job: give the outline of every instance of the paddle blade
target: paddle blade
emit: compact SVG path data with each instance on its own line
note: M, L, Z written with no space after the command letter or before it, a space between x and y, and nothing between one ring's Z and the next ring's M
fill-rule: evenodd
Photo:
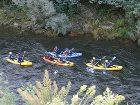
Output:
M22 52L25 54L26 52L27 51Z
M115 55L112 59L113 60L117 59L116 58Z
M102 59L106 58L106 56L103 56Z
M104 69L103 74L106 74L106 70L105 71Z

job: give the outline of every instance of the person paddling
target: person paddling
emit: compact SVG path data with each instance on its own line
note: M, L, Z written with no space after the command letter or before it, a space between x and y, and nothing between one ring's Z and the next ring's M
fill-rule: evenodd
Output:
M105 68L109 67L110 64L108 60L105 60L105 62L103 64Z
M74 52L74 48L70 49L69 48L69 53L71 56Z
M8 58L13 60L15 58L12 52L9 52Z
M103 62L105 68L106 68L111 66L113 61L117 58L114 56L111 61L105 60L104 64Z
M91 61L90 61L92 65L95 65L96 64L96 60L94 56Z
M53 50L53 52L56 52L58 48L56 45Z
M57 57L59 53L59 49L56 45L53 50L53 51L56 55Z
M68 48L66 48L63 53L66 57L67 56L69 55L69 51Z
M20 64L23 60L22 58L23 58L21 54L19 52L17 58L17 59Z

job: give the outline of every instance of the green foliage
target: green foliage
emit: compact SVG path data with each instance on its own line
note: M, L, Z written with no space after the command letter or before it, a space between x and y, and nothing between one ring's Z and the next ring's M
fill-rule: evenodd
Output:
M125 28L118 28L117 30L120 36L126 37L127 35L128 30Z
M34 86L31 85L31 84L26 87L22 88L19 88L18 91L20 94L25 100L28 104L29 105L89 105L87 104L91 103L91 105L116 105L120 104L124 99L125 101L125 97L121 95L115 94L108 88L107 87L104 93L103 91L103 95L101 95L95 96L96 90L96 86L91 86L89 87L86 85L81 86L79 90L76 94L72 96L71 101L67 101L66 99L71 86L71 82L68 83L67 87L64 86L59 90L57 85L55 81L52 82L49 78L48 72L49 71L45 70L45 74L44 76L43 83L41 83L38 81L36 81L36 85Z
M57 12L61 13L65 13L70 15L74 13L77 9L78 0L53 0L54 4L55 7Z
M28 16L27 20L31 19L30 20L33 22L34 26L35 24L40 25L45 27L42 28L49 29L47 28L52 28L55 32L59 34L60 33L65 34L68 30L70 26L69 20L67 16L64 14L60 14L55 11L60 9L59 8L57 9L54 8L54 5L52 1L46 0L21 0L23 1L19 0L12 0L18 8L18 11L24 12ZM63 4L68 4L67 2L69 1L65 2L63 0ZM60 4L62 3L60 2L59 2ZM62 7L64 9L64 10L66 9ZM60 7L61 9L61 6L59 6ZM24 22L24 19L23 20Z
M93 29L94 27L96 27L94 28L99 27L100 23L99 19L96 19L96 20L92 22Z
M45 27L46 29L50 27L58 33L66 34L66 30L67 32L69 30L71 26L68 18L65 14L59 14L55 15L48 19Z
M132 25L136 23L137 24L136 27L136 31L139 31L139 28L137 28L139 23L138 20L139 22L140 18L140 0L89 0L89 2L93 4L93 3L104 4L114 6L117 8L120 7L118 8L122 8L124 9L126 14L125 13L126 17L125 15L127 21L129 25L129 27L135 27ZM119 20L117 23L119 25L117 25L118 27L122 26L124 22ZM124 29L121 29L121 33L125 33ZM135 21L136 19L137 21Z
M15 100L16 102L15 95L12 93L7 89L1 89L0 92L0 105L16 105Z
M37 19L44 18L48 17L54 14L55 12L55 10L52 2L47 0L21 0L23 1L19 0L12 0L16 5L22 7L20 8L25 8L24 11L26 9L27 14L31 19L32 21L36 21Z
M120 27L124 27L125 23L125 20L123 19L118 19L116 23L116 27L119 28Z

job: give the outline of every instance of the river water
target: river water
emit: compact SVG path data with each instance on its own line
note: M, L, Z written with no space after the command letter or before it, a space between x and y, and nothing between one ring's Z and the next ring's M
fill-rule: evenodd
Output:
M115 40L111 41L94 41L91 36L87 35L76 37L65 37L49 38L45 36L35 35L30 33L22 35L12 31L9 29L3 29L3 27L0 31L0 59L1 57L0 64L0 87L9 87L11 91L13 91L19 98L17 101L17 105L24 105L25 103L21 98L16 91L16 89L29 82L34 84L36 80L42 80L44 72L47 68L51 79L56 81L60 86L66 85L69 80L72 82L72 88L69 94L74 94L78 90L80 86L85 84L90 86L91 85L97 85L97 94L101 94L108 86L112 91L125 96L126 98L124 105L128 102L128 105L132 105L132 103L136 103L136 105L140 104L140 48L133 43L126 41L119 41ZM69 48L75 48L78 52L82 52L83 56L79 58L73 59L71 60L76 63L76 66L71 68L65 67L61 67L54 65L48 64L41 59L46 54L45 51L51 51L56 44L60 49ZM94 55L98 57L103 56L115 56L118 58L114 62L114 64L122 65L124 67L122 71L116 72L107 72L104 75L103 72L95 71L94 73L86 70L85 63L89 61ZM15 53L20 52L26 51L25 59L33 61L33 67L27 67L27 68L8 63L4 59L7 55L10 50ZM58 71L57 75L54 71Z

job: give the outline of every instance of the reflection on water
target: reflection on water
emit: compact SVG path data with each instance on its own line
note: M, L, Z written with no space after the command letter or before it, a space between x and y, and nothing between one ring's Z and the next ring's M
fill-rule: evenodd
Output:
M59 86L66 85L69 80L72 82L72 91L69 93L72 94L83 84L92 85L97 85L97 93L102 93L106 87L110 87L112 91L117 92L115 93L123 94L128 102L132 101L136 102L140 104L140 76L139 78L140 72L140 50L137 46L127 42L123 43L119 41L93 41L90 36L74 37L67 37L61 38L63 37L53 38L47 38L44 36L24 35L26 36L17 35L13 37L10 34L5 36L5 33L1 33L0 42L0 82L2 87L7 86L11 89L16 93L16 89L26 83L31 82L34 84L35 80L42 80L43 74L45 69L49 70L50 78L56 81L59 85ZM60 49L69 48L74 48L78 51L83 53L82 57L70 60L76 63L76 66L71 68L57 66L48 64L43 61L42 58L45 54L46 51L51 51L56 44ZM96 70L94 72L90 70L87 71L86 68L85 63L89 61L93 56L99 57L104 55L115 56L118 58L113 62L116 64L121 65L125 68L119 72L108 72L105 74ZM27 67L29 68L22 67L8 63L3 59L7 55L9 51L15 52L16 53L20 51L26 51L27 53L25 59L33 61L34 64L33 67ZM17 104L21 105L25 104L20 98Z

